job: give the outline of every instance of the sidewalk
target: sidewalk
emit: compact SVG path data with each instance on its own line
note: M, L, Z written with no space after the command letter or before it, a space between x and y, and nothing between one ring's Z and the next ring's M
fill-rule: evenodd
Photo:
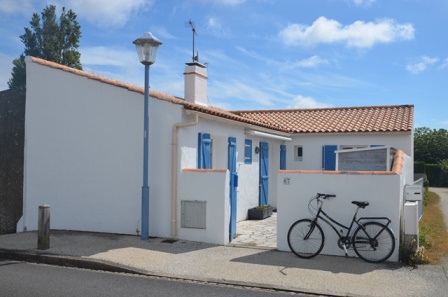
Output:
M291 253L250 247L216 246L202 243L183 241L173 242L158 238L151 238L147 241L142 241L139 237L107 234L61 231L51 231L50 249L43 251L37 250L37 232L30 232L4 235L0 235L0 258L23 260L114 271L132 272L153 275L202 281L268 288L334 296L445 296L448 289L447 267L427 265L414 269L396 263L370 264L356 258L330 257L321 255L309 260L300 259Z

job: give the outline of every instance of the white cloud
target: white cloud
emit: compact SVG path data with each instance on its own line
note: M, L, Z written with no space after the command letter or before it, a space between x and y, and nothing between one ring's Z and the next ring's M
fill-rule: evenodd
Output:
M362 6L367 7L373 4L376 0L349 0L350 3L351 1L354 5L358 6Z
M448 68L448 58L445 58L445 59L440 66L440 69L444 69Z
M271 94L264 92L259 88L255 88L248 85L239 81L219 81L221 82L212 84L209 88L211 98L218 99L222 103L218 103L219 106L227 106L223 101L231 99L236 99L240 101L252 102L254 106L272 106L273 104L272 100L275 99Z
M166 28L164 27L156 26L151 28L153 34L154 33L157 37L159 39L176 39L176 37L168 32Z
M287 68L314 68L320 65L324 64L328 64L328 60L320 58L320 57L315 55L305 59L301 60L291 63L290 62L287 66Z
M9 14L28 14L32 13L33 9L33 0L1 0L0 3L0 13Z
M332 106L324 103L317 102L314 98L310 97L306 97L301 95L297 95L293 100L293 103L288 108L298 109L302 109L321 108L330 107Z
M426 70L428 66L429 66L438 62L440 60L437 58L433 58L425 56L421 56L418 61L414 63L410 64L409 63L406 67L406 70L413 74L417 74L422 72Z
M123 48L105 47L99 46L101 47L88 47L80 48L81 56L81 65L104 66L125 67L133 63L138 63L137 52L133 53L130 51Z
M233 6L241 4L247 1L245 0L200 0L200 2L208 4L212 4L223 5Z
M296 45L311 46L323 43L329 44L334 43L345 43L347 47L367 48L371 47L377 43L388 43L403 40L410 40L414 38L414 28L412 24L399 24L394 21L389 19L372 22L355 21L354 23L345 26L335 20L328 19L324 17L320 17L309 26L301 24L291 24L279 32L280 39L287 45Z
M153 0L125 0L127 1L119 0L65 0L67 7L69 7L80 17L86 18L90 22L102 27L121 27L125 25L133 14L141 10L149 9L155 1Z
M223 36L228 34L228 30L224 27L220 19L219 19L215 17L208 17L206 27L208 32L214 35Z

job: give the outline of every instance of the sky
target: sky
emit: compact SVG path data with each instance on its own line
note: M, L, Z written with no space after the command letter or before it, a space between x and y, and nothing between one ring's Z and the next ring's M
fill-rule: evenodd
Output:
M148 30L162 42L156 61L150 68L150 85L152 89L184 98L183 74L186 62L191 62L193 34L188 22L192 21L196 30L195 49L199 54L199 61L208 67L208 103L229 110L251 110L366 106L414 104L414 126L448 130L448 44L446 33L448 26L448 1L444 0L187 0L0 0L0 91L8 88L7 81L11 78L12 60L20 55L24 49L19 37L29 25L33 13L41 13L47 5L56 5L59 15L62 8L71 9L76 13L82 34L79 48L83 70L140 86L144 86L144 67L138 61L133 41Z

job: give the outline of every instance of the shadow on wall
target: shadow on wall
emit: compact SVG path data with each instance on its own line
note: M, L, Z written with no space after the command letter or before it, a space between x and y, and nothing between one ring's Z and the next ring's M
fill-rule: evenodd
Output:
M22 216L23 202L23 177L24 155L24 132L25 110L26 90L24 86L20 88L7 90L0 92L0 234L15 233L17 223Z

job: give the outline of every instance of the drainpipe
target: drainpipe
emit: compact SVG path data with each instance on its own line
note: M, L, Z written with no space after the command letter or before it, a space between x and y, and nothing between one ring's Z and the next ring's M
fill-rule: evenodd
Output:
M178 129L183 127L192 126L198 124L198 115L196 112L193 116L193 122L178 123L174 124L172 128L172 155L171 182L172 180L171 187L171 230L171 235L174 239L177 235L177 166L178 162L177 157L177 135Z

